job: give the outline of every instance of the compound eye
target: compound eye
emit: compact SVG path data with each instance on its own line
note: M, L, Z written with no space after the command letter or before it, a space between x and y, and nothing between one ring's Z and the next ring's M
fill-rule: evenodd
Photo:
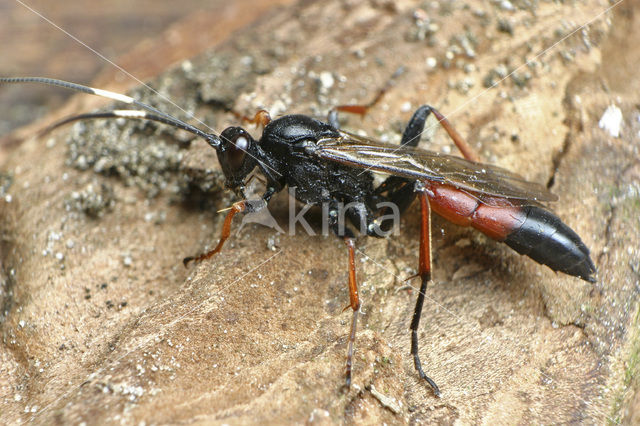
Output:
M248 149L249 149L249 139L247 135L240 133L231 143L228 148L228 158L229 166L234 170L238 170L242 165Z
M227 180L228 184L232 187L239 185L249 172L255 167L256 163L252 156L252 152L255 151L255 147L256 141L252 138L250 134L240 127L227 127L220 135L221 143L219 149L217 149L218 160Z

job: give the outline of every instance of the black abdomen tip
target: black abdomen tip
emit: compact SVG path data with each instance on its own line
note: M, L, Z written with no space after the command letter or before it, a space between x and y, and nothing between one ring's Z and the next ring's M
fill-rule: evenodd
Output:
M551 212L536 206L526 206L522 208L522 213L525 217L524 221L521 226L510 233L504 242L521 254L527 255L539 263L549 266L552 270L562 272L594 283L596 269L590 257L589 250L576 233Z

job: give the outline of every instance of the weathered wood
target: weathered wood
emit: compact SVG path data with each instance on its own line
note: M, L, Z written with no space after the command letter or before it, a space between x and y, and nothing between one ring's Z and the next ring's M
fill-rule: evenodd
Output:
M399 235L387 240L361 239L357 274L364 313L357 338L352 390L342 393L348 324L347 260L343 243L332 237L281 234L259 225L245 225L216 258L185 271L180 260L216 243L222 216L213 213L233 200L223 191L214 153L203 143L194 140L186 151L170 140L186 135L149 125L129 124L123 129L103 122L57 131L52 139L29 139L13 149L1 173L13 176L0 207L4 278L0 389L3 421L70 422L353 422L532 423L630 421L636 378L637 330L639 180L636 64L640 37L636 5L624 3L556 47L553 43L609 6L609 2L594 0L565 5L542 3L531 9L471 1L450 3L391 2L307 1L270 13L201 56L160 76L151 84L219 130L235 121L223 106L250 113L263 106L277 114L287 111L324 115L331 105L368 101L400 65L408 70L365 119L350 117L344 126L395 142L412 109L427 102L438 107L487 160L518 172L534 181L551 182L561 201L552 207L586 242L600 271L596 286L555 273L474 232L434 218L434 285L429 289L420 335L423 366L444 393L438 400L416 376L409 353L409 324L416 292L396 291L417 267L419 212L413 207L406 215ZM597 127L601 114L611 102L622 108L625 124L618 140ZM276 197L271 211L287 231L288 199ZM501 72L501 65L516 73L488 91L482 86ZM451 144L439 135L429 147L440 151ZM146 101L157 102L157 97L137 89ZM517 68L525 60L534 60L535 66Z

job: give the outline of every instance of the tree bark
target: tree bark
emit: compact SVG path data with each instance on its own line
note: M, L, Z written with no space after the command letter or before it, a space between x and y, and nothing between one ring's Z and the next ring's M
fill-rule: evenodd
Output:
M273 114L302 113L324 118L332 105L369 102L400 66L406 70L365 118L345 117L344 127L396 143L412 111L425 102L437 107L486 160L549 186L560 198L551 208L585 241L599 270L596 285L555 273L470 229L460 228L434 216L434 283L428 290L419 337L423 367L443 392L438 399L414 371L408 331L418 283L402 281L415 273L418 261L419 208L413 206L404 216L399 234L387 239L358 238L357 276L363 306L356 338L352 389L342 390L349 328L347 252L338 238L307 235L303 228L287 229L289 201L284 193L274 198L269 210L285 232L237 220L230 240L219 255L185 270L181 260L216 244L224 215L215 213L235 201L226 191L213 149L181 132L147 123L92 122L61 129L46 137L26 139L10 148L0 176L0 233L2 237L3 305L0 393L3 422L172 423L318 422L323 423L537 423L633 421L637 385L639 257L639 133L636 64L640 63L638 7L627 1L594 19L610 2L589 0L565 4L533 3L342 1L305 1L268 12L197 57L164 72L150 86L218 131L239 123L228 108L250 116L263 107ZM624 123L618 139L598 127L599 118L611 103L622 109ZM182 118L182 112L142 87L133 95ZM454 149L440 131L420 146L440 152ZM73 99L73 113L86 112L85 97ZM319 219L312 213L307 220L320 233ZM181 35L188 38L199 30L195 24Z

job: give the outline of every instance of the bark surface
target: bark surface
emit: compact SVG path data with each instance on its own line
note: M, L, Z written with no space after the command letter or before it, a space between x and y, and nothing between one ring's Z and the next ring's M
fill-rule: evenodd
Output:
M57 130L44 138L32 137L51 117L4 139L0 175L1 298L0 393L2 423L231 423L259 422L360 423L489 423L635 422L637 397L640 181L639 82L635 67L640 61L640 8L628 1L592 20L611 4L601 0L567 3L489 2L306 1L266 12L248 26L219 38L210 50L161 74L150 83L156 90L218 131L237 122L229 108L251 115L262 107L273 114L302 113L324 118L331 105L369 102L399 66L407 69L365 118L345 117L344 128L363 131L374 138L398 141L411 112L424 102L438 107L488 162L516 171L530 180L546 183L561 200L551 207L585 241L600 272L595 285L551 271L476 232L434 218L434 283L428 290L420 332L420 352L425 372L439 384L443 396L438 400L414 372L408 331L418 282L402 282L415 273L418 261L419 209L416 204L404 215L399 234L388 239L358 239L357 272L363 306L356 342L352 389L343 391L347 336L349 329L347 252L339 238L308 235L302 227L288 229L289 201L285 193L274 198L269 210L285 232L237 219L231 238L217 257L185 270L181 259L215 245L224 215L215 213L235 201L226 191L213 149L186 134L149 123L87 122ZM623 127L617 139L598 126L601 116L612 103L622 110ZM132 94L181 118L181 111L141 87ZM441 130L420 146L439 151L455 150ZM67 113L87 112L96 101L80 95L63 110ZM180 27L186 39L212 22ZM308 221L320 233L319 213L310 213Z

